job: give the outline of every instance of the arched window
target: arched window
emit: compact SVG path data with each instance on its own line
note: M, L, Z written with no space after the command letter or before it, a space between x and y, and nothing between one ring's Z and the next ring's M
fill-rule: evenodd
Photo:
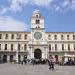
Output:
M12 34L11 37L11 39L14 39L14 34Z
M62 34L61 36L61 40L64 40L64 36Z
M54 35L54 39L57 40L57 35Z
M38 16L40 15L36 15L36 18L40 17Z
M0 39L2 39L2 34L0 34Z
M27 49L27 45L25 43L24 47L24 51L28 50Z
M73 40L75 40L75 35L73 35Z
M55 44L55 50L57 50L57 44Z
M19 43L18 46L18 50L20 50L21 45Z
M64 44L62 44L62 50L64 50Z
M7 50L7 44L5 44L5 50Z
M49 44L49 50L51 50L51 44Z
M69 40L69 35L67 35L67 40Z
M40 24L40 20L36 20L36 24Z
M51 40L51 35L48 35L48 40Z
M74 51L75 49L75 43L74 45Z
M13 50L13 44L11 44L11 50Z
M5 37L5 39L8 39L8 34L6 34Z
M68 51L70 51L70 44L68 44Z
M0 51L1 49L1 43L0 45Z
M27 35L26 33L24 38L27 39Z

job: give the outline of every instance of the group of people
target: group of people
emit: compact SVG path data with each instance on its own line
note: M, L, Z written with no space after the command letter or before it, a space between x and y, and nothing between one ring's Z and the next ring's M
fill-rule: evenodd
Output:
M49 68L50 69L54 70L54 60L52 56L49 56L48 60Z
M55 70L54 69L54 60L52 56L49 56L48 61L49 69ZM28 60L27 61L27 57L24 57L24 58L21 64L23 65L24 62L26 64ZM35 62L32 58L31 63L34 65ZM29 60L29 62L30 62L30 61Z
M47 63L47 59L42 59L44 60L38 59L31 59L23 58L23 60L21 62L22 66L24 64L30 63L34 65L35 64L46 64Z

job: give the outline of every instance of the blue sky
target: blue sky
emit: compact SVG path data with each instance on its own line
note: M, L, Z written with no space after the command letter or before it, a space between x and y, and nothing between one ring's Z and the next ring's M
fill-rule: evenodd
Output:
M75 0L0 0L0 31L29 31L30 29L29 30L30 26L30 16L32 16L33 11L37 9L39 9L41 13L45 18L45 30L48 32L75 32Z

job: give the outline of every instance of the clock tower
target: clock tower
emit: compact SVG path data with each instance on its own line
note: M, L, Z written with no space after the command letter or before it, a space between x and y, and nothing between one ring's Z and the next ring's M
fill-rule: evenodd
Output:
M35 10L34 12L33 10L33 15L31 17L31 37L30 35L31 40L30 38L31 41L28 42L30 42L29 47L30 45L29 49L30 47L30 54L31 56L29 57L37 59L43 58L46 59L47 57L47 43L45 33L44 22L44 18L41 14L39 10Z
M39 43L39 45L41 41L42 43L45 39L45 34L44 36L45 32L44 23L44 18L41 14L39 10L35 10L33 13L32 17L31 18L31 33L33 41L35 42L35 41Z

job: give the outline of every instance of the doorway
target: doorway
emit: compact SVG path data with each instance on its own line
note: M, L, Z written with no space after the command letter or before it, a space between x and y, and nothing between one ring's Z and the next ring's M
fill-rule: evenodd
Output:
M41 59L42 53L40 49L36 49L34 52L34 58L37 59Z
M10 62L13 62L13 55L10 55Z
M3 61L4 63L7 62L7 55L4 55L3 57Z

